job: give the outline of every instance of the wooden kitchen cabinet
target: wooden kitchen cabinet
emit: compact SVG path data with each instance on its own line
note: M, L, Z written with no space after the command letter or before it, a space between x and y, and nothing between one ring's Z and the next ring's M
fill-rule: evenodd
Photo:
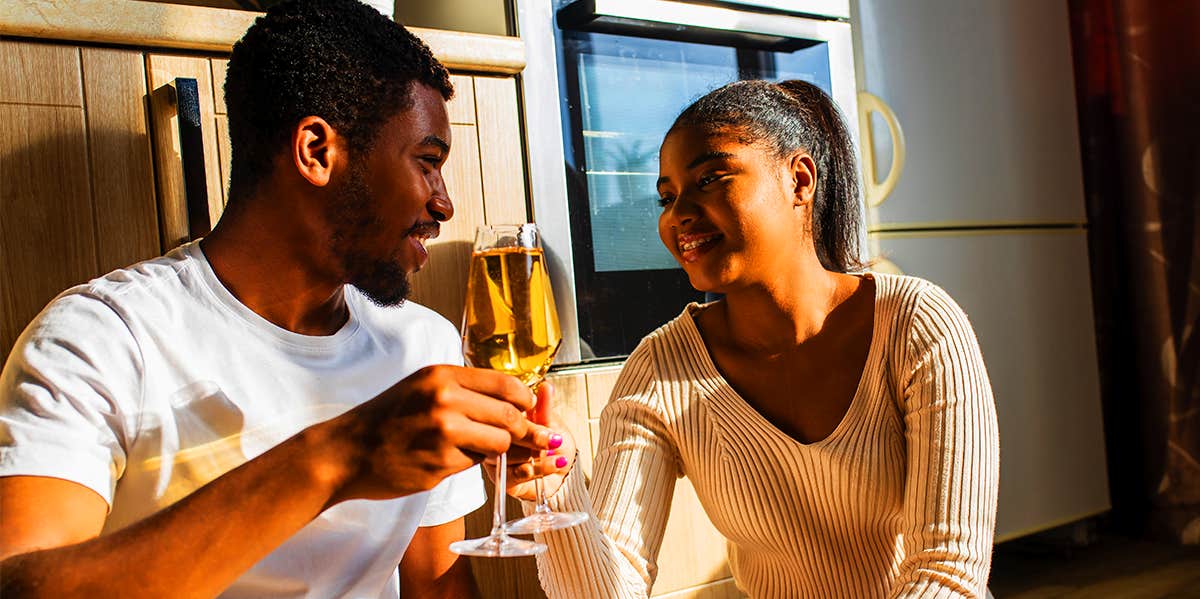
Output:
M63 290L119 266L157 255L160 248L145 104L146 82L142 54L132 51L0 40L0 117L7 125L0 145L0 360L5 359L19 333L47 302Z
M178 76L196 79L199 89L210 222L216 223L227 200L230 152L222 86L227 58L112 49L28 41L0 40L0 117L13 125L0 140L0 300L0 360L4 359L26 324L59 292L116 268L159 255L190 239L179 152L179 133L170 87ZM413 280L414 300L430 306L455 323L461 318L468 258L475 227L486 222L524 222L527 218L515 79L508 77L453 75L456 94L450 105L454 146L444 173L457 213L429 246L432 260Z
M209 216L215 224L226 202L230 154L223 91L226 56L211 57L3 39L0 43L0 118L10 124L0 145L0 363L30 320L61 291L120 267L159 255L189 239L176 118L168 88L177 77L195 78L200 89ZM470 249L477 224L521 222L528 220L516 82L512 77L457 73L451 77L457 92L448 105L452 126L452 149L444 174L456 213L428 245L432 260L413 279L413 300L431 307L457 324L461 319ZM520 564L495 560L475 566L486 597L541 597L532 560ZM488 509L480 509L471 519L469 534L482 536L491 525Z
M162 254L189 238L174 109L167 88L177 77L195 78L201 91L206 201L210 220L215 224L227 200L230 151L222 86L230 46L248 24L242 11L204 12L205 27L184 26L194 20L189 9L127 2L126 10L163 11L188 17L161 21L180 25L167 34L136 30L147 19L119 18L113 32L90 29L110 7L83 3L51 20L52 30L38 28L55 3L41 0L20 0L36 9L5 15L0 31L25 37L0 39L0 117L9 124L0 140L0 363L28 322L62 290L120 267ZM430 31L416 31L452 69L456 95L449 105L453 145L444 173L456 215L428 245L431 261L412 278L414 300L436 310L457 325L461 319L469 254L476 225L529 221L526 168L516 74L523 65L524 48L509 39ZM677 490L660 559L655 597L722 599L737 596L725 559L725 541L711 526L685 480ZM559 392L558 410L581 447L580 468L590 475L599 417L620 365L551 373ZM483 597L530 599L543 597L533 558L471 560ZM490 502L468 517L468 536L483 536L490 527ZM122 48L92 46L97 41ZM520 508L510 501L510 515Z
M200 85L210 197L214 222L224 204L222 176L228 170L218 151L218 132L228 135L213 109L212 59L29 41L5 40L0 41L0 117L12 125L0 143L0 273L4 273L0 290L0 360L4 360L22 329L58 292L120 267L158 255L187 240L186 204L182 192L178 136L168 85L177 77L195 77Z

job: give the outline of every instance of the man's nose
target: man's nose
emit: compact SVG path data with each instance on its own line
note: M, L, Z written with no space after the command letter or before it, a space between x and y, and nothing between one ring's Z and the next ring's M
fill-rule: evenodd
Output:
M434 219L440 222L444 222L450 220L454 214L454 209L453 204L444 186L436 192L427 204L427 209Z

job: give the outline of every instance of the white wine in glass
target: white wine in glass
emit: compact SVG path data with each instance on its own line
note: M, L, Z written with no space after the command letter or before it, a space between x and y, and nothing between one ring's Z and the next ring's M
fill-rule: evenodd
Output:
M518 247L493 248L474 252L470 266L464 323L464 353L472 366L497 370L514 376L533 389L544 377L552 362L561 341L561 333L541 248Z
M531 389L536 388L548 370L561 342L561 335L537 227L529 223L518 225L491 225L478 227L469 270L466 304L462 331L465 357L472 366L491 369L515 376ZM534 555L546 550L544 544L512 538L506 533L505 514L507 457L502 453L498 460L495 501L492 532L486 537L461 541L451 544L450 549L458 554L493 557Z

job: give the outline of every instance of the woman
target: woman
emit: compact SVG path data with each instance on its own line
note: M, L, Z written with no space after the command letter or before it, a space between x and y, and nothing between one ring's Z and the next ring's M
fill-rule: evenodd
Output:
M719 88L694 103L678 117L661 146L658 191L661 199L660 236L698 290L725 294L721 301L688 307L677 318L646 337L628 360L601 419L601 438L590 491L578 475L546 477L554 509L592 511L593 523L543 536L551 549L538 560L543 585L552 597L641 597L649 593L675 479L687 475L713 524L728 538L730 564L739 589L753 597L985 597L994 527L998 471L998 437L991 390L975 337L963 312L939 287L918 278L879 274L849 274L858 269L859 204L852 142L830 98L807 82L742 81Z

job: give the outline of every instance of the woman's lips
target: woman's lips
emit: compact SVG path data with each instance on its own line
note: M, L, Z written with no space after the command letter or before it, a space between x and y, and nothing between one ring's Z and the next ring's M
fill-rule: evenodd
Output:
M682 262L693 262L716 245L723 237L720 233L712 232L707 233L691 234L682 234L677 237L677 246Z

